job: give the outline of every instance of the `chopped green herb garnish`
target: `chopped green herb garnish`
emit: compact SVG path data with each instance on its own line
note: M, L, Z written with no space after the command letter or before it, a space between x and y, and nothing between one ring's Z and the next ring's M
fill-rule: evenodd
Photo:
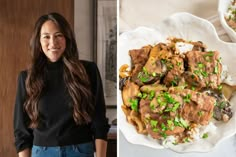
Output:
M152 103L150 103L150 108L151 110L155 110L155 105Z
M142 98L143 99L145 99L147 97L147 93L143 93Z
M215 66L214 69L213 73L216 74L218 74L218 66Z
M168 112L172 111L172 108L168 107L163 111Z
M198 113L198 116L201 116L205 113L202 111L198 111L197 115Z
M204 64L202 63L198 63L198 68L203 68L204 66Z
M214 82L210 81L208 82L206 82L206 87L208 87Z
M166 139L167 138L167 134L164 132L162 132L160 133L163 138Z
M155 73L154 71L152 74L153 77L156 77L157 75L156 71Z
M156 120L150 120L150 123L152 128L156 128L156 127L158 123L158 121Z
M190 142L188 137L186 137L185 139L184 137L184 142Z
M172 87L173 86L177 86L179 81L179 80L178 76L174 76L174 78L171 82Z
M184 128L188 128L188 123L182 118L175 117L174 121L173 121L175 126L179 126Z
M142 98L142 93L140 91L137 96L141 98Z
M169 130L174 130L174 124L172 120L167 120L167 123Z
M175 103L171 111L173 112L177 112L175 111L179 108L180 104L178 101L177 103Z
M163 119L167 119L168 117L165 115L162 116Z
M201 71L199 70L194 70L194 73L199 76L200 74L201 76Z
M208 78L208 75L206 71L201 71L202 76L206 78L207 76Z
M168 103L172 103L176 102L174 98L172 97L171 96L169 93L165 92L164 94L163 92L163 95L165 99Z
M146 73L148 73L146 67L143 67L143 71Z
M210 60L212 59L208 56L204 56L204 59L208 62L212 61Z
M166 106L167 104L167 102L166 101L161 99L161 96L158 96L157 99L158 104L161 106Z
M171 86L177 86L177 82L174 80L171 81Z
M158 132L160 130L157 128L152 128L153 133L154 132Z
M185 101L183 102L189 103L191 98L191 95L190 94L186 94L188 95L184 96L183 100Z
M219 85L218 88L218 90L222 90L223 86L221 85Z
M214 52L213 51L209 51L208 53L203 56L209 56L210 57L214 56Z
M140 77L140 80L143 82L148 82L149 78L145 77Z
M226 107L227 103L226 101L223 101L219 103L220 110L221 109L222 109Z
M149 100L152 100L153 99L155 95L155 91L153 90L151 90L149 94Z
M131 109L137 112L138 110L138 99L131 99L128 101L132 104L129 105L131 105Z
M202 137L203 139L208 138L208 133L204 133Z
M139 78L141 82L147 82L149 80L149 76L147 75L143 72L139 72L137 77Z
M167 64L167 69L170 70L174 68L172 67L174 67L172 63L168 63L170 64Z
M180 66L182 65L182 62L176 62L178 63L175 65Z
M188 128L188 125L186 121L182 118L180 118L180 122L184 128Z
M168 130L165 124L163 122L161 125L162 131L164 131Z
M167 62L167 60L165 59L161 59L161 63L164 64L168 63Z
M218 106L217 103L218 105L217 101L215 101L214 106Z
M168 92L166 92L161 94L159 95L158 95L156 99L157 99L157 103L162 107L163 106L167 106L165 110L163 111L166 112L174 112L179 108L180 104L180 103L173 98ZM166 105L168 104L172 104L171 107Z
M175 145L178 145L178 143L176 141L171 144Z

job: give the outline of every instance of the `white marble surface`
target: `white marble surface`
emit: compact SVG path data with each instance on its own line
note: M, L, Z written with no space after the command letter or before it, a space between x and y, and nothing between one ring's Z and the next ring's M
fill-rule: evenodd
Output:
M122 133L123 132L119 132L119 157L200 157L235 157L236 155L236 136L233 137L225 140L217 145L213 151L206 153L187 153L181 154L183 153L177 153L172 151L168 149L155 149L138 145L136 145L132 144L127 141Z
M197 16L210 20L214 25L218 31L218 35L225 41L229 41L227 37L219 24L217 16L217 6L218 0L212 0L208 1L204 0L195 0L191 1L181 0L176 1L172 0L165 0L164 2L161 0L120 0L120 4L119 33L134 29L139 26L147 26L151 27L157 25L164 19L174 13L179 12L188 12ZM205 153L186 153L182 154L174 152L168 149L155 149L143 146L131 144L125 138L123 134L119 131L119 140L118 153L119 157L145 157L143 156L152 157L178 157L182 156L187 157L199 157L197 156L206 157L236 157L236 135L225 140L218 144L211 152ZM121 113L121 110L117 111Z
M134 0L120 0L119 13L119 31L121 32L136 28L136 27L141 26L154 26L160 22L167 17L177 12L188 12L195 15L203 18L207 18L217 13L218 0L193 0L191 1L185 0Z

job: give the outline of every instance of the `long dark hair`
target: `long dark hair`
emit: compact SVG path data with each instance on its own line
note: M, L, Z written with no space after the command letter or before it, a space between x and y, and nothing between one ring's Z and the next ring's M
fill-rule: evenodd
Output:
M71 29L69 24L63 16L57 13L49 13L49 14L41 16L37 21L34 28L30 43L30 48L32 55L32 62L30 67L28 70L28 74L26 80L26 88L27 96L26 100L24 104L25 109L31 120L29 127L34 128L38 127L40 118L38 109L38 105L41 94L45 85L45 81L47 58L43 52L41 47L40 40L40 34L41 28L44 23L49 20L53 21L58 27L61 32L64 36L66 40L66 46L65 51L62 56L63 66L63 75L66 86L73 103L73 116L76 124L82 124L91 122L91 117L94 110L94 107L92 103L92 96L90 88L90 82L88 76L84 67L79 60L79 55L75 39L74 34Z

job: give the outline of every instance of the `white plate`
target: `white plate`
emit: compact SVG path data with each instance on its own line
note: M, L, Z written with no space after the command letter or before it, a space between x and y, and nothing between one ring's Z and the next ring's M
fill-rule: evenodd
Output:
M130 57L128 54L128 50L136 48L140 48L145 45L149 44L153 44L157 43L161 41L165 41L167 37L173 36L187 40L197 41L201 41L206 44L209 50L218 50L222 59L223 64L228 65L229 72L232 76L232 80L236 80L236 70L235 66L236 60L236 44L232 43L228 43L224 42L219 39L213 26L211 23L205 20L187 13L178 13L171 16L158 25L156 28L152 28L140 27L134 30L126 32L120 35L118 45L119 50L118 57L118 67L124 64L130 64ZM233 111L233 116L231 120L227 123L220 123L216 124L217 128L217 132L213 135L208 137L207 139L195 141L194 143L188 144L180 144L169 148L177 152L207 152L213 149L217 144L223 140L232 136L236 133L236 96L232 96L231 103ZM150 137L144 135L138 134L133 126L127 122L124 114L121 109L122 101L120 90L118 93L118 101L119 127L122 132L126 138L130 143L142 145L158 149L162 149L164 148L157 139L156 141ZM232 84L236 84L236 82L233 81Z
M227 14L227 11L231 3L231 0L219 0L218 7L218 12L221 24L229 36L232 41L236 42L236 33L227 23L225 19L225 15Z

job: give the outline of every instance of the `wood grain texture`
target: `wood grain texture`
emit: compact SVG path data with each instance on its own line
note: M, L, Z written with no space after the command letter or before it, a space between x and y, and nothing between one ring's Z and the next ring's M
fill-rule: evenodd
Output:
M13 122L13 113L15 100L16 88L17 77L20 71L26 69L30 61L29 42L34 25L37 19L42 15L51 12L57 12L61 14L68 20L72 27L74 26L74 0L22 0L18 1L12 0L1 0L0 3L1 8L0 11L0 157L15 157L17 156L14 145Z

